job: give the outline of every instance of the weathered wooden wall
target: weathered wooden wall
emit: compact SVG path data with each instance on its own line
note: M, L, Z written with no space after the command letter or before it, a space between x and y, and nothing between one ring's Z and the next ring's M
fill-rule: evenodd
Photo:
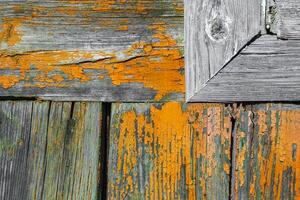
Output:
M1 199L77 199L101 199L103 183L108 185L107 199L229 199L230 194L236 199L296 199L300 197L300 156L299 152L300 106L295 104L263 104L245 105L237 107L218 104L185 104L176 102L162 103L120 103L112 105L108 150L109 154L107 164L103 161L105 150L100 150L103 140L102 126L101 103L86 103L19 101L0 101L0 191ZM104 168L103 164L107 165L107 175L102 174ZM107 179L107 183L100 178Z
M0 96L38 97L46 99L67 100L93 100L99 102L72 102L4 100L0 101L0 199L135 199L227 199L231 196L235 199L300 199L300 106L296 104L247 104L240 106L232 106L221 104L183 104L184 96L183 20L183 0L110 0L86 1L63 0L19 2L1 0L0 5ZM104 100L121 102L112 104L111 111L109 104L99 103ZM125 103L133 100L140 103Z

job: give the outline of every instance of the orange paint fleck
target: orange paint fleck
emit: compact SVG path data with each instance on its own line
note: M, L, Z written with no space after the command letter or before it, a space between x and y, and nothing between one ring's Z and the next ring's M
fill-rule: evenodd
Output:
M7 43L8 46L12 46L20 42L22 34L18 31L18 28L20 25L24 20L25 19L15 18L12 19L8 18L4 18L2 22L2 26L0 34L0 43L3 42Z
M51 77L55 82L62 82L64 80L63 76L59 75L55 75Z
M151 52L153 48L152 45L148 44L149 45L145 45L143 48L145 53L150 53Z
M147 14L146 8L142 1L138 1L137 3L136 12L140 14Z
M83 82L89 81L91 79L87 76L89 75L84 74L83 69L82 67L76 66L63 66L65 67L60 67L60 68L63 72L69 76L69 80L78 79Z
M123 26L119 26L117 30L120 31L127 31L128 30L128 26L126 25L121 25Z
M17 76L11 75L0 75L0 86L1 86L6 89L7 89L13 86L18 82L19 82L19 80Z

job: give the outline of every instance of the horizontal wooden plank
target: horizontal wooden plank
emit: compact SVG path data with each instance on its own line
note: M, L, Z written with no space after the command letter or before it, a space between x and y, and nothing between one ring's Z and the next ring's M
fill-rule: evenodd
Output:
M112 109L109 151L108 176L108 199L229 199L229 189L231 130L230 116L228 110L223 105L195 104L185 104L170 102L163 104L151 104L147 103L135 104L124 103L120 104L113 104Z
M174 1L166 0L152 1L148 0L130 1L77 1L68 0L62 1L55 0L51 1L0 1L0 96L17 96L38 97L42 99L63 100L126 101L145 101L184 100L184 64L182 51L183 47L183 3L179 0Z
M186 98L189 99L205 85L208 80L212 77L236 54L253 38L261 32L262 13L261 15L262 0L233 0L229 1L211 0L185 0L185 47L186 83Z
M277 24L278 31L278 35L280 38L291 39L300 39L300 4L299 0L276 0L277 11L278 25Z
M164 22L175 29L183 29L177 23L183 20L183 2L179 0L161 0L157 1L147 0L140 1L140 0L119 1L113 0L87 0L81 1L65 0L41 1L37 0L29 1L16 0L12 1L2 0L0 3L0 15L2 28L1 35L1 50L6 50L10 52L19 52L55 50L55 51L78 50L99 50L106 51L111 50L116 51L125 48L138 41L150 41L155 30L149 28L151 23L160 22ZM170 35L176 35L176 32L172 34Z
M252 43L246 48L232 61L207 83L207 85L196 94L190 101L209 101L213 102L244 101L296 101L300 99L300 59L299 55L300 49L300 40L279 40L274 36L264 35Z
M99 166L100 143L101 115L101 103L92 103L48 102L15 101L0 101L0 108L0 195L0 199L98 199L97 194L99 176L102 166Z
M235 174L233 184L233 189L234 199L300 199L300 157L299 150L300 142L299 138L300 118L300 106L296 104L259 104L257 105L249 106L244 110L240 110L236 124L236 142L232 150L236 152L236 160L234 172Z

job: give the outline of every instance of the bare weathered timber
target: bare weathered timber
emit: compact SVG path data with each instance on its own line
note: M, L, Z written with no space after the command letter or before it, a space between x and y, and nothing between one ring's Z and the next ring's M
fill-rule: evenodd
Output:
M88 103L82 102L78 103L62 102L44 102L22 101L1 101L0 104L0 193L0 199L97 199L97 192L99 177L102 166L99 166L100 150L101 103Z
M113 104L112 109L109 151L108 176L108 199L229 199L231 129L230 116L228 110L223 105L205 104L192 104L190 105L172 102L161 104L133 104L127 103Z
M299 138L300 134L300 106L296 104L256 104L240 108L235 126L236 130L235 134L236 142L233 148L236 156L235 168L231 170L235 173L232 187L232 193L235 199L300 199L300 157L299 150L300 142Z
M0 4L0 96L37 97L42 99L61 100L127 101L145 101L184 100L183 26L183 2L179 0L174 1L168 0L120 1L112 0L82 1L64 0L42 1L38 0L28 1L10 1L2 0Z
M254 37L260 33L261 27L262 8L261 7L262 3L261 0L235 0L231 1L209 0L185 0L185 54L186 76L186 99L189 100L197 92L206 85L207 81L217 73L235 54Z
M296 0L275 0L277 11L276 10L278 17L277 15L278 20L277 29L277 34L279 38L288 39L300 39L300 1Z
M264 35L253 42L247 47L233 60L214 77L208 81L208 84L197 93L190 101L230 102L235 101L298 101L300 98L300 59L299 55L300 49L300 40L279 40L276 36Z

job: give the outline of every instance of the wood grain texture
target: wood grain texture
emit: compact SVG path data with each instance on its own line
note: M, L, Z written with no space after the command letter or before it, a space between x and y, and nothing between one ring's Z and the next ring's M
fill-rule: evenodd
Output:
M179 0L160 0L156 1L148 0L140 0L118 1L114 0L80 1L66 0L40 1L36 0L30 1L24 1L18 0L10 1L2 0L0 4L0 92L1 96L33 96L43 99L66 100L125 101L145 101L184 100L184 64L182 51L183 47L183 2Z
M266 35L257 39L246 48L232 61L214 77L208 81L208 84L195 95L190 101L206 101L217 102L240 101L298 101L300 98L300 59L299 55L300 49L300 40L279 40L274 36Z
M229 112L223 105L193 104L189 105L173 102L162 104L133 104L125 103L112 105L112 116L110 136L108 172L108 199L228 199L229 190L231 126Z
M101 111L101 103L92 103L46 102L18 101L0 101L0 123L0 145L1 149L0 154L0 199L97 199L97 185L100 171L103 167L99 165L100 141Z
M275 0L276 3L278 15L278 22L277 29L278 27L277 33L278 37L286 39L300 39L300 2L297 0Z
M188 100L198 91L205 86L207 81L212 77L245 45L255 36L258 35L261 29L261 0L234 0L230 1L210 0L185 0L185 55L186 77L186 99Z
M237 115L236 130L235 136L236 142L233 149L236 153L234 174L235 173L233 184L232 193L235 199L300 199L300 159L299 148L300 142L299 138L300 112L300 106L295 104L257 104L255 105L250 105L245 108L241 109Z

